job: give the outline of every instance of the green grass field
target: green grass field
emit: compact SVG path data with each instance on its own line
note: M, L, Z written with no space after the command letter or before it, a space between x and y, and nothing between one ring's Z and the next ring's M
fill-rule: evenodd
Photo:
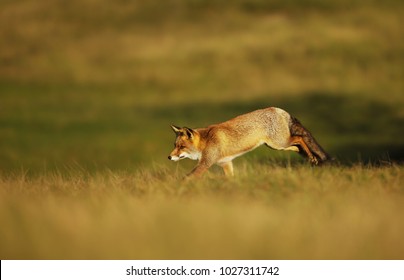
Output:
M404 40L402 29L403 1L237 0L228 3L219 0L115 1L7 1L0 2L0 259L138 259L207 259L279 258L284 259L404 259L404 244L402 240L404 200L403 168L404 154ZM220 122L255 109L276 105L296 116L337 161L335 165L314 168L292 152L278 152L262 147L234 161L236 178L224 178L219 168L213 168L203 179L185 184L179 183L182 176L191 170L196 162L182 161L178 164L166 160L175 139L169 125L200 127Z

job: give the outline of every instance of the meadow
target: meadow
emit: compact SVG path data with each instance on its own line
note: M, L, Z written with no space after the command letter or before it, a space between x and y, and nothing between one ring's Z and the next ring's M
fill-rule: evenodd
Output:
M401 24L404 8L402 1L236 0L228 3L219 0L115 1L38 1L20 0L0 2L0 259L7 259L373 259L403 259L404 251L402 214L404 209L403 159L404 95L404 41ZM297 117L336 160L335 164L316 168L292 152L277 152L263 147L234 161L235 178L224 178L219 168L214 168L200 180L181 184L181 179L196 163L191 161L169 162L167 157L173 146L174 136L169 125L200 127L220 122L249 111L269 106L281 107Z
M404 170L401 166L377 167L362 166L346 167L310 168L305 165L293 166L282 166L271 164L242 163L237 177L223 180L222 176L210 174L202 180L187 184L178 184L178 178L165 168L118 172L101 172L90 174L79 170L30 178L19 175L1 179L1 206L0 219L3 227L0 233L1 259L252 259L402 259L404 250L402 213L404 205Z

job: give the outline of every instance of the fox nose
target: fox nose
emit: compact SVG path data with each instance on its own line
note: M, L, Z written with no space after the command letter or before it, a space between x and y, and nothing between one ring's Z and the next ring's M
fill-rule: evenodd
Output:
M172 157L170 156L168 156L168 158L170 161Z

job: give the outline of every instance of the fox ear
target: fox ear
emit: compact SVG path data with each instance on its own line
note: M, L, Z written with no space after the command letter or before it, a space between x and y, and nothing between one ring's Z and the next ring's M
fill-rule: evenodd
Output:
M188 139L193 139L194 135L194 132L196 132L192 129L185 127L184 128L186 136L187 134Z
M182 132L182 128L179 127L174 125L171 125L172 130L177 134L180 134Z

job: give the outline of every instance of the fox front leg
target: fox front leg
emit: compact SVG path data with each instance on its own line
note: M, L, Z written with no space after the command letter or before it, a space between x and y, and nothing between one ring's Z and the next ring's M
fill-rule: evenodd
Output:
M234 176L233 166L232 161L228 161L226 162L220 164L218 164L222 167L224 172L226 176Z
M196 167L186 176L186 180L187 180L194 177L199 177L209 169L212 165L212 163L210 163L210 161L205 158L202 158L198 163Z
M203 164L198 164L187 176L186 178L195 177L199 177L204 173L206 172L209 167L207 165Z
M207 171L208 167L207 167L203 165L198 164L191 172L184 177L182 181L185 183L190 181L192 179L199 177L201 177L202 174Z

